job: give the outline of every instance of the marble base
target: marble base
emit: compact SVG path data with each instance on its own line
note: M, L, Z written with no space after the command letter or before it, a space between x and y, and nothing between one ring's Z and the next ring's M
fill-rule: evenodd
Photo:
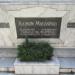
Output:
M51 61L41 62L20 62L17 58L14 64L15 69L15 73L18 74L59 74L59 69L60 65L58 59L54 57L53 58Z

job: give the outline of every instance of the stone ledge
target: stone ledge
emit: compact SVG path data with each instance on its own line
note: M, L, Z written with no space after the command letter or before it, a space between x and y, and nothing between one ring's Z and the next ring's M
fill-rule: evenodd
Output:
M7 68L3 67L0 67L0 72L14 72L15 71L14 67Z
M70 69L72 68L62 68L61 70L60 68L60 73L70 73L71 71L75 73L75 68Z
M54 58L50 61L42 62L27 62L29 63L25 62L20 62L17 58L14 64L15 69L15 73L18 74L59 74L59 70L60 66L58 59L53 57Z

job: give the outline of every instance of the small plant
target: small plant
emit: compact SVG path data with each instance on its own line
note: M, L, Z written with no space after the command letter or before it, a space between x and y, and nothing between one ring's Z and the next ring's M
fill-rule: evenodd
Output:
M26 37L26 41L24 42L20 45L18 45L18 57L20 60L21 61L43 61L50 60L53 55L53 48L51 47L49 43L45 42L41 42L37 43L33 42L29 42L29 41Z

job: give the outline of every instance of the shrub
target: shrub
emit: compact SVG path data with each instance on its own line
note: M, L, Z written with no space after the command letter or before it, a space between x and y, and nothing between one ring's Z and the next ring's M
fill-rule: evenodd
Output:
M45 42L41 42L37 43L33 42L29 42L27 38L25 43L24 41L21 45L18 45L18 57L20 60L21 61L43 61L50 60L53 54L53 49L50 45L49 43Z

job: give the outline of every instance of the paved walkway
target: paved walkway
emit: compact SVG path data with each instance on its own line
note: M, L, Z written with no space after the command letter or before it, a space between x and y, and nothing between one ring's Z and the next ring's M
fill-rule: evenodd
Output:
M14 57L6 57L4 58L0 58L0 68L3 67L14 67L14 63L15 59Z
M67 57L63 58L59 58L60 64L60 68L75 68L75 57Z

